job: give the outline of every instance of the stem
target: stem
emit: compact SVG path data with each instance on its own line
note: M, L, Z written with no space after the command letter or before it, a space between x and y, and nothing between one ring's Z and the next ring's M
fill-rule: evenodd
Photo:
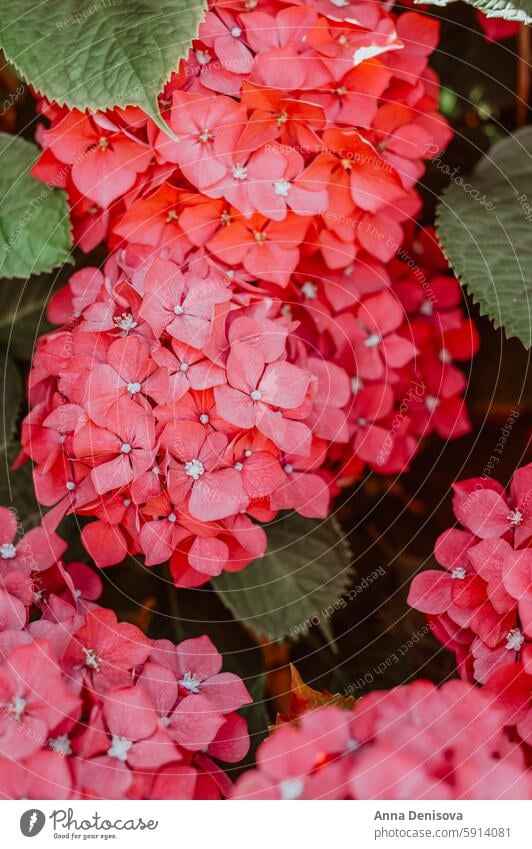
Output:
M517 124L519 127L524 126L527 122L528 104L530 93L530 66L531 40L530 27L527 25L522 25L518 33L518 56L517 79Z

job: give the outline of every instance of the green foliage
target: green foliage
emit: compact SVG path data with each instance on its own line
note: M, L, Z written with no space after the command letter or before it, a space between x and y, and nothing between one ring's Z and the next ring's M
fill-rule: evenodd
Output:
M322 521L310 520L293 513L285 514L265 528L268 538L268 552L238 573L225 572L211 583L234 616L258 635L277 641L288 635L295 637L305 633L312 624L318 624L330 640L332 637L329 621L331 613L328 608L340 598L349 585L351 554L340 527L334 519Z
M481 11L489 17L500 18L511 21L516 21L527 24L532 23L532 0L494 0L465 0L468 4ZM448 6L450 2L455 2L455 0L415 0L415 4L426 3L442 7Z
M0 42L7 57L23 77L48 98L71 107L96 110L117 106L138 105L148 113L164 128L157 104L157 95L188 51L192 40L196 35L206 7L206 0L162 0L156 3L145 0L107 0L91 4L84 0L46 0L39 12L33 0L4 0L0 20Z

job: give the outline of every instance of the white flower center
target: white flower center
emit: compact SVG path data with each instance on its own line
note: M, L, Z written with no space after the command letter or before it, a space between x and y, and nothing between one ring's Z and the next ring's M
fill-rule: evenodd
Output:
M127 388L129 393L133 395L136 394L141 391L141 383L137 382L130 382Z
M261 398L261 392L258 390L253 390L250 394L251 399L254 401L259 401Z
M175 513L171 512L167 517L169 522L174 523L177 521L177 517Z
M443 347L440 351L439 356L440 361L445 364L448 363L452 362L452 357L448 350L444 348Z
M66 434L61 434L59 437L59 444L64 444L66 440Z
M341 8L349 5L349 0L329 0L330 3L334 6L338 8Z
M66 486L67 490L72 491L73 491L76 489L76 485L74 481L69 480L69 481L66 482Z
M459 579L461 580L465 578L466 576L466 572L464 568L462 567L455 567L457 568L453 569L451 574L453 578Z
M361 427L363 427L367 425L367 419L363 417L359 417L357 421L357 424Z
M161 718L161 722L164 727L168 727L170 725L170 721L171 721L169 716L164 716Z
M302 291L305 296L310 299L315 299L317 296L317 286L310 281L306 281L302 287Z
M243 181L247 179L247 167L237 164L233 169L232 173L234 179Z
M250 449L246 449L244 453L246 457L248 457L252 456L252 450Z
M112 743L107 752L108 756L123 762L127 761L127 754L133 743L132 741L125 738L114 735L112 737Z
M69 738L67 734L63 734L55 738L50 738L48 741L48 745L51 750L61 754L64 756L72 755L72 750Z
M137 323L134 319L131 313L124 313L120 316L114 318L114 322L117 327L126 334L127 334L136 327L137 327Z
M201 681L195 674L190 672L186 672L183 677L179 682L182 686L190 692L194 694L198 694L199 692Z
M83 651L85 654L85 664L88 668L93 670L98 671L100 667L100 660L93 649L88 649L84 647Z
M123 443L121 446L121 453L127 454L131 453L132 447L129 443Z
M15 558L16 554L16 549L14 545L10 543L3 543L0 547L0 555L2 559L11 559Z
M286 780L280 783L279 787L281 798L284 800L294 800L299 798L304 788L304 783L302 779L298 778L296 779Z
M235 470L240 471L238 472L242 471L243 467L243 464L240 462L236 462L234 465Z
M200 423L204 425L208 423L209 421L209 415L205 413L202 413L199 418Z
M510 512L509 516L507 518L510 523L510 526L514 528L518 526L522 523L524 518L522 513L518 509Z
M206 143L212 139L213 137L212 133L207 129L205 129L198 135L198 139L200 143Z
M287 197L289 192L291 188L291 183L286 180L278 180L274 182L274 191L276 195L283 197Z
M189 364L185 362L182 362L180 365L180 369L182 372L186 372L189 368Z
M131 505L131 500L127 498L126 497L123 501L123 506L128 507Z
M427 300L424 300L421 305L420 308L420 313L426 316L430 316L433 315L433 307L431 302Z
M204 474L205 469L202 463L199 459L194 459L185 464L185 471L187 475L193 478L196 482L202 474Z
M284 466L284 472L287 474L291 474L293 471L293 465L289 463L286 463Z
M351 391L354 396L362 387L363 389L363 383L362 381L359 377L355 376L351 378Z
M184 311L182 306L178 304L174 306L173 311L176 316L182 315Z
M374 347L381 343L381 336L377 333L373 333L367 337L364 341L364 347Z
M514 628L507 635L507 641L505 647L506 649L516 651L516 652L520 650L525 640L524 636L518 628Z
M12 700L7 707L8 713L13 716L16 721L20 721L25 710L27 702L23 697L19 696L15 696Z
M238 38L242 35L242 31L240 27L236 26L231 29L231 35L236 38Z
M425 399L425 403L427 408L430 412L433 412L439 404L440 403L439 399L434 396L430 395Z

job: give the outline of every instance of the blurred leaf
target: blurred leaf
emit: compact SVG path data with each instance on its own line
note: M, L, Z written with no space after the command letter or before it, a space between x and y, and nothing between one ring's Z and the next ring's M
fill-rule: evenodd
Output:
M225 572L214 580L212 584L234 616L257 634L272 640L279 640L289 635L300 636L312 627L311 617L319 619L319 626L328 638L332 639L329 619L333 611L329 609L342 595L349 585L351 554L340 527L334 519L319 521L306 519L294 513L285 515L265 527L269 544L267 554L238 573Z
M1 19L0 42L7 57L27 81L48 98L73 108L94 110L120 106L137 105L144 109L161 127L166 128L158 109L157 96L188 51L192 41L196 36L207 4L205 0L162 0L154 4L144 0L112 1L89 5L86 0L47 0L42 9L36 9L34 0L4 0Z
M532 343L532 172L531 164L532 146L532 127L527 127L498 143L481 159L469 178L454 181L444 192L437 210L437 233L450 264L484 314L488 315L497 327L503 326L508 339L516 335L528 349Z
M72 243L67 196L62 190L46 186L32 177L28 172L39 153L35 145L16 136L0 133L0 277L15 278L25 278L32 274L47 272L69 260Z

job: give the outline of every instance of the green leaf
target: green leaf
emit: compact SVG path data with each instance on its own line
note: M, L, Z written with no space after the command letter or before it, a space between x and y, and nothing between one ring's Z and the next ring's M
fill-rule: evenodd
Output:
M48 272L69 260L69 254L72 243L66 194L61 190L46 186L29 175L28 171L40 153L37 147L31 143L12 135L0 133L0 278L25 278L32 274Z
M453 176L453 181L443 194L437 210L437 232L444 251L452 267L484 314L489 316L497 327L503 326L507 337L518 337L528 349L532 344L532 127L526 127L493 146L467 178Z
M26 80L47 97L72 108L97 110L118 106L138 105L149 113L160 126L167 129L159 113L157 95L188 51L192 40L196 35L206 7L206 0L98 0L46 0L39 5L33 0L3 0L0 18L0 42L7 57Z
M494 0L464 0L470 5L482 12L488 17L493 18L500 18L511 21L515 21L527 24L532 23L532 0ZM452 2L456 0L415 0L416 4L426 3L442 7L448 6Z
M328 638L332 639L330 617L338 601L349 585L351 553L340 527L335 520L317 521L303 518L296 514L285 514L265 528L269 544L267 554L238 573L225 572L211 582L213 586L234 616L257 634L276 641L288 636L297 637L303 635L314 625L319 626Z

